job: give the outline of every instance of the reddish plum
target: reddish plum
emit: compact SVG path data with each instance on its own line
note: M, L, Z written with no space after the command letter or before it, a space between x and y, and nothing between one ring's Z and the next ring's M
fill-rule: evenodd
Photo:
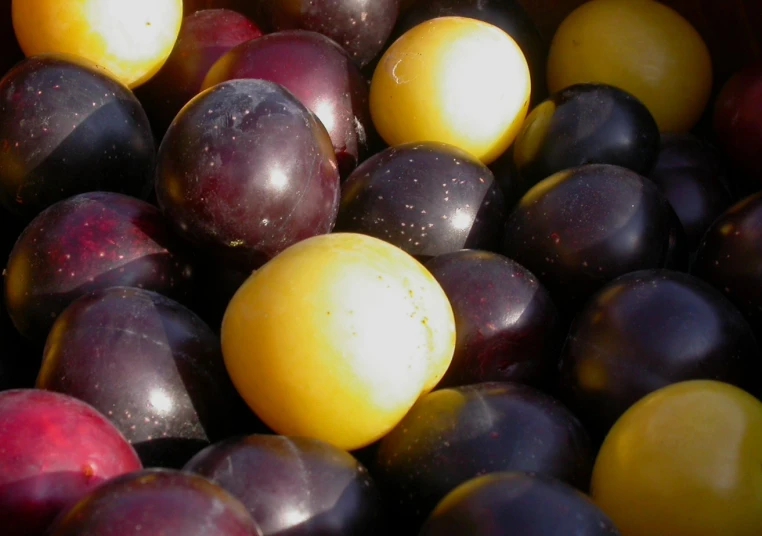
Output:
M63 394L30 389L18 389L0 392L0 506L0 523L4 536L41 536L59 512L105 481L122 474L142 469L140 460L131 446L107 418L85 403Z
M23 231L9 256L5 277L5 303L15 326L24 337L41 347L56 316L75 299L93 290L115 286L139 287L158 292L177 299L185 299L189 288L192 271L183 251L158 209L144 201L113 192L92 192L75 196L57 203L40 213Z
M51 527L48 536L108 535L113 536L157 536L161 535L194 536L262 536L262 532L241 503L227 492L200 476L171 470L146 469L115 478L94 490L61 515Z
M330 39L316 32L295 30L274 33L242 44L229 51L212 66L201 87L205 89L227 80L247 78L268 80L279 84L288 90L318 117L329 133L339 165L341 176L345 177L367 156L370 142L375 136L369 110L368 97L369 86L345 51Z
M693 269L693 273L711 284L726 295L740 310L752 326L761 344L762 343L762 191L738 202L725 211L708 229L699 247Z
M157 203L179 234L208 253L247 270L257 267L290 245L309 237L330 232L335 222L340 197L340 182L336 159L328 134L318 119L286 89L274 82L251 79L239 79L220 83L204 91L188 103L170 126L160 147L156 175Z
M751 328L737 309L718 291L699 279L687 274L661 269L635 272L619 277L601 289L577 315L561 356L561 397L600 440L615 422L635 402L655 390L673 383L695 379L713 379L733 384L762 395L762 352L757 345Z
M587 433L574 415L558 401L531 387L519 384L494 382L437 390L422 397L398 425L381 440L372 472L388 501L393 515L409 530L419 527L440 500L457 486L477 476L491 472L508 471L534 472L561 480L583 491L587 491L593 460L593 453Z
M135 288L113 287L89 293L70 304L56 320L47 339L41 368L36 384L38 388L65 393L87 402L107 416L134 446L145 466L179 468L196 453L213 442L246 431L237 421L251 413L237 394L225 369L218 337L190 310L160 294Z
M239 498L259 524L265 536L330 536L382 534L381 498L373 481L365 468L350 454L329 444L315 439L269 435L252 435L247 437L232 439L208 447L188 462L184 469L204 476Z
M44 56L29 57L14 67L0 82L0 204L26 222L51 204L76 194L92 191L114 191L146 199L152 188L152 173L155 161L155 144L148 119L139 101L128 88L115 80L101 68L84 60L70 56Z
M500 245L506 212L504 198L490 170L477 159L456 147L436 142L406 144L386 149L363 162L342 185L342 198L336 225L336 231L361 233L385 240L422 259L463 249L497 249Z
M548 293L534 275L517 263L499 254L483 251L464 250L434 257L426 263L426 267L438 281L447 295L455 314L457 339L453 360L440 385L459 385L495 381L513 381L540 386L546 385L555 371L562 335L557 310Z
M203 79L214 63L226 52L239 44L261 36L262 32L253 22L240 13L226 9L210 9L195 12L185 17L173 51L159 72L146 83L137 88L135 92L147 112L156 139L161 140L170 124L182 107L201 91Z
M256 20L260 21L271 31L278 31L300 29L322 33L343 47L350 55L358 66L363 66L379 55L397 20L399 12L399 0L249 0L256 8Z

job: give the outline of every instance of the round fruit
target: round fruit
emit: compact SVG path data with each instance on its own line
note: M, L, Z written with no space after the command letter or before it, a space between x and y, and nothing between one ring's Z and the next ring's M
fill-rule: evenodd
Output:
M626 536L648 536L659 534L674 536L750 536L762 533L762 474L759 469L762 462L762 403L742 390L721 382L698 380L669 385L640 400L623 415L608 435L597 458L592 479L591 492L593 498Z
M261 419L279 434L318 438L348 450L366 446L383 436L401 420L421 394L429 391L440 381L451 361L455 343L454 313L444 292L432 275L409 254L382 240L354 233L336 233L309 238L289 247L250 276L233 297L224 316L221 332L223 353L230 376L239 392Z
M183 0L13 0L12 11L14 29L22 49L27 56L49 53L63 53L83 57L105 68L120 81L133 88L150 79L161 67L171 52L180 30L183 12Z
M495 26L475 19L460 17L441 17L419 24L405 33L386 50L374 73L370 90L370 103L372 119L381 137L391 146L410 142L437 141L454 145L473 154L487 164L493 161L505 151L515 138L528 110L531 87L529 68L521 49L509 35Z
M708 102L712 84L712 64L708 48L695 28L672 8L653 0L592 0L577 8L561 23L552 40L548 60L548 89L553 93L575 84L592 82L609 84L624 89L642 101L651 111L661 131L687 131L696 124Z

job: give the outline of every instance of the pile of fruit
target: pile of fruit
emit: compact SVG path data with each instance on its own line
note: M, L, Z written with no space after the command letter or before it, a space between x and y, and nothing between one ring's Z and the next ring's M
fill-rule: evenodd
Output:
M753 64L722 77L704 37L681 13L656 0L577 1L548 37L519 0L193 0L0 0L0 208L4 287L0 318L0 532L5 536L382 536L759 536L762 524L762 67Z

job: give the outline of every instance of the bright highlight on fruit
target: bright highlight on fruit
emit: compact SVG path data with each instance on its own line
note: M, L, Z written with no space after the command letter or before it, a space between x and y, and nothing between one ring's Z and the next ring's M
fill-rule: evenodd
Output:
M592 0L581 5L564 20L554 35L548 57L548 84L550 92L554 93L577 83L605 83L624 89L642 101L650 110L662 132L688 131L697 123L710 97L712 81L712 64L708 48L699 34L688 21L670 7L654 0Z
M305 239L285 250L249 277L229 303L222 323L221 340L226 366L237 390L257 415L278 434L317 438L348 450L365 447L383 436L401 420L419 397L434 388L448 368L454 352L455 330L453 310L441 286L419 262L402 250L379 239L355 233L337 233Z
M381 59L374 73L370 90L370 106L373 122L382 138L391 146L414 142L437 141L454 145L469 152L488 165L507 149L515 138L528 111L531 83L527 62L520 48L510 36L495 26L473 19L461 17L442 17L427 21L411 29L390 46Z
M171 52L179 33L183 12L183 0L13 0L12 7L13 24L16 36L23 51L28 56L49 53L70 54L85 58L108 70L113 76L133 89L151 78L162 66Z

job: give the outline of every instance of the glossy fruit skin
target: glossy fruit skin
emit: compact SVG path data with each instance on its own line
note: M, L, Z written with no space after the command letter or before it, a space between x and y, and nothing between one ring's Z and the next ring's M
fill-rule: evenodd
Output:
M251 435L247 437L230 439L204 449L186 464L184 470L202 475L240 499L260 526L264 536L338 536L382 533L381 498L374 482L366 468L347 452L324 442L313 439L272 435Z
M625 535L640 536L666 534L677 536L754 535L762 530L762 500L759 471L762 444L762 404L746 392L722 382L695 380L664 387L641 400L624 414L607 437L596 460L591 487L592 498L612 519Z
M341 176L346 177L368 154L371 140L375 138L368 103L368 84L347 53L331 39L319 33L299 30L292 30L273 33L241 44L223 55L210 69L203 82L202 90L225 81L243 78L262 79L277 83L289 90L299 101L316 115L328 132L339 164Z
M121 536L132 536L173 534L189 536L262 536L262 532L241 503L229 493L200 476L189 473L163 469L146 469L113 479L93 491L58 518L50 530L49 536L78 536L84 534L111 534Z
M562 398L593 432L602 438L626 410L645 395L669 384L696 379L713 379L734 384L756 393L761 393L762 352L756 342L751 328L737 309L718 291L696 277L683 273L660 269L632 272L616 279L601 289L578 314L568 336L561 358Z
M457 486L473 478L489 472L506 471L534 472L561 480L582 490L587 490L593 459L593 454L587 433L575 416L558 401L531 387L513 383L492 382L437 390L422 397L400 423L381 440L372 472L388 501L393 515L407 528L419 527L441 500Z
M176 299L186 299L193 271L185 253L157 208L144 201L120 194L107 192L92 192L74 196L53 205L38 215L22 232L9 257L5 274L5 303L14 324L21 334L36 345L42 346L57 315L75 299L93 290L115 286L138 287L155 291Z
M211 443L244 430L236 421L247 409L236 393L225 369L218 337L189 309L159 294L135 288L111 287L88 294L70 304L56 320L47 339L36 387L67 394L89 403L109 418L135 448L146 467L180 467L199 451Z
M116 79L132 89L149 80L161 67L170 53L178 35L182 20L183 0L133 0L129 2L115 2L107 0L12 0L13 27L20 45L27 57L51 53L72 55L84 58L103 67Z
M756 62L734 73L723 85L714 105L712 124L717 143L743 176L745 187L754 192L762 188L762 104L762 62Z
M513 150L518 172L526 186L531 186L554 173L586 164L611 164L623 167L644 175L651 171L659 152L660 135L658 127L648 108L632 95L618 88L603 84L576 84L560 91L541 103L530 112L517 138Z
M142 198L147 197L152 187L152 173L155 162L155 146L148 119L140 103L128 88L113 79L101 68L78 58L58 56L41 56L27 59L16 65L0 82L0 177L0 204L26 222L52 204L73 195L90 191L115 191Z
M708 229L699 247L691 272L703 279L725 294L741 311L757 334L758 339L762 342L762 301L762 249L759 244L762 239L762 192L749 196L736 203L724 212Z
M486 164L491 163L507 149L514 140L529 109L531 86L529 69L522 51L512 38L497 27L479 20L461 17L439 17L422 23L406 32L385 51L374 72L370 88L370 107L372 119L379 134L389 146L428 141L447 143L465 150Z
M537 276L560 308L573 311L605 283L623 274L642 269L664 267L669 260L674 228L679 223L668 201L651 181L630 170L607 164L590 164L557 173L538 183L524 195L508 217L502 253L524 266Z
M257 20L262 21L271 32L298 29L317 32L325 35L343 47L359 67L364 66L377 56L381 51L391 33L399 13L399 0L249 0L254 6Z
M335 231L367 234L389 242L421 260L463 249L479 249L494 250L500 247L506 214L504 197L490 170L471 155L451 145L433 142L423 142L403 145L386 149L363 162L342 185L342 196Z
M119 475L141 469L140 459L130 445L109 421L89 405L66 395L30 389L15 389L0 393L0 440L3 446L0 455L0 519L5 536L41 536L59 512L103 482Z
M156 176L157 201L163 212L179 234L208 254L217 256L244 269L254 269L290 245L309 237L329 232L335 223L340 191L337 163L328 134L317 118L289 92L278 84L264 80L240 79L221 83L199 94L184 108L170 127L159 149Z
M239 44L261 36L262 32L258 26L242 14L228 9L208 9L189 14L184 19L176 42L170 55L159 72L146 83L135 90L149 117L156 138L160 143L169 125L185 104L201 91L204 78L211 67L224 53Z
M648 107L662 132L682 132L690 130L698 121L709 100L712 83L712 63L708 48L695 28L673 9L655 0L593 0L583 4L567 16L556 31L551 43L548 59L548 83L550 92L555 93L574 84L595 82L613 85L631 93Z
M334 233L306 239L288 248L251 275L232 298L222 322L221 339L226 366L237 389L257 415L277 434L318 438L346 450L360 449L378 440L398 423L422 393L432 390L441 379L451 361L455 344L455 324L452 309L442 288L424 266L402 250L377 238L351 233Z
M553 479L536 475L508 472L500 472L477 477L460 485L443 499L429 518L420 532L420 536L453 536L457 535L488 536L511 536L518 534L525 536L542 536L578 534L588 536L619 536L619 532L611 521L588 497L572 487Z
M546 290L533 274L514 261L496 253L474 250L463 250L437 256L426 262L425 266L439 282L447 295L455 313L457 339L453 360L439 387L463 385L493 381L510 381L539 386L547 385L555 370L562 339L562 332L557 309Z
M427 20L443 16L459 16L480 20L498 27L512 37L518 44L527 60L531 74L532 90L532 102L536 104L545 98L547 93L546 74L546 62L548 45L540 34L532 19L527 13L521 2L514 0L431 0L417 2L400 17L393 33L394 37L399 37L413 27Z

